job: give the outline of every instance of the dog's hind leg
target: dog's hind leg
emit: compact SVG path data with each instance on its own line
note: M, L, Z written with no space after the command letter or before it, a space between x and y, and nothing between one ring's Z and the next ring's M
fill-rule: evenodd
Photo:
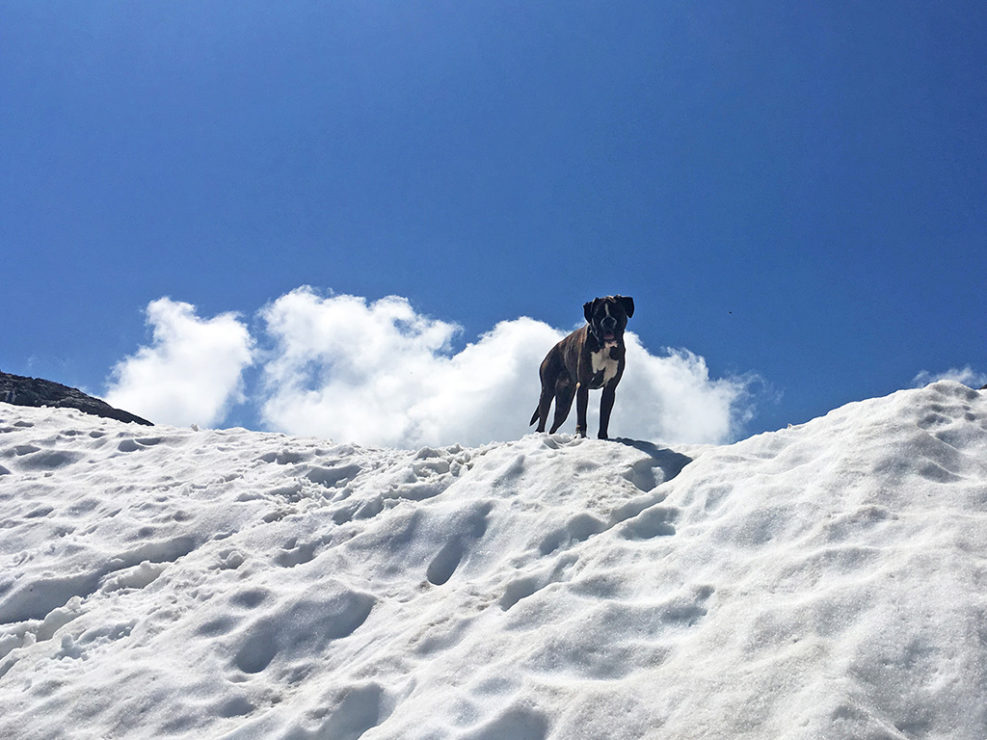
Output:
M557 354L554 348L542 362L539 368L539 376L541 384L541 389L538 407L528 426L538 418L537 432L544 432L545 430L555 390L559 379L560 369Z
M570 411L574 395L572 383L568 378L560 378L557 382L555 390L555 415L552 427L551 426L550 433L555 433L560 426L564 423Z
M537 419L538 421L537 432L544 432L546 425L553 397L553 392L551 388L547 388L543 385L539 401L539 405L534 414L529 425Z

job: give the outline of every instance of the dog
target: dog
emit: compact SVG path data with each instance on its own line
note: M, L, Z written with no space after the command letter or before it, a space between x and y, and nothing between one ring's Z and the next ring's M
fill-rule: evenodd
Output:
M615 398L615 391L625 369L625 349L623 334L628 320L634 313L633 298L615 295L595 299L584 304L584 314L587 324L558 342L548 353L540 366L541 391L539 403L528 425L538 422L537 431L544 432L553 398L555 402L554 420L549 433L555 433L568 417L574 396L577 408L577 435L586 437L588 396L590 389L602 389L598 439L608 439L608 425Z

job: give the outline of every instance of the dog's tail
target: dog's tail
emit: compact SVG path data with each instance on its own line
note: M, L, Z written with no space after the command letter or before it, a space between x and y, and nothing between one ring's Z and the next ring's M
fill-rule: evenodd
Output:
M534 424L538 419L539 417L539 411L541 410L537 406L529 422L529 426Z

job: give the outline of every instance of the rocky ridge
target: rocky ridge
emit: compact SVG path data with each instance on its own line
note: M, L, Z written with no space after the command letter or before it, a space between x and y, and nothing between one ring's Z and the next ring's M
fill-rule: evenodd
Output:
M123 410L118 409L97 398L88 395L78 389L43 379L14 375L0 371L0 401L20 406L39 407L73 408L88 414L114 419L118 421L153 426L152 422Z

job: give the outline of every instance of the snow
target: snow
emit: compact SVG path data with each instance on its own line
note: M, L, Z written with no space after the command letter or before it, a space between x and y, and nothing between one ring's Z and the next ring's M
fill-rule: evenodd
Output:
M0 407L0 737L463 738L892 738L987 737L987 394L947 381L839 408L821 419L726 446L665 447L650 442L537 435L476 448L377 449L235 429L213 431L127 425L66 410Z

